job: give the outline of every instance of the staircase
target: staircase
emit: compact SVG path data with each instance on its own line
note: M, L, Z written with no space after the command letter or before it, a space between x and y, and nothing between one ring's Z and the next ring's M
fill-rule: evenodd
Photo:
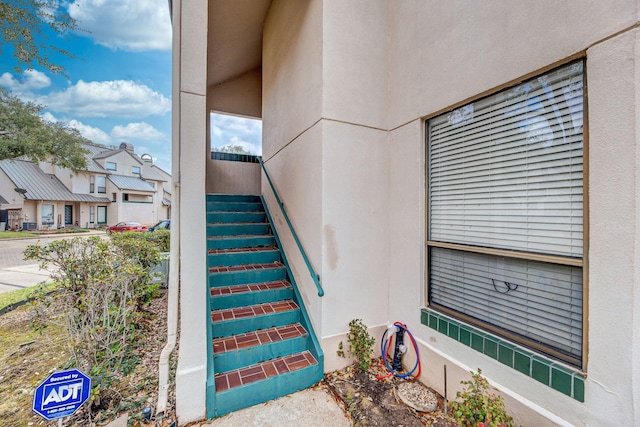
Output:
M211 320L207 334L210 339L207 390L207 416L211 418L266 401L309 387L323 378L323 355L292 277L263 203L259 196L232 195L207 195L207 221L208 279Z

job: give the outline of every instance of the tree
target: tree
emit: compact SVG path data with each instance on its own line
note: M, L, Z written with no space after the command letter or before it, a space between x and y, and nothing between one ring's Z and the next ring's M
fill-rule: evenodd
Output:
M232 145L228 145L218 148L214 148L213 151L215 151L225 153L243 154L248 155L252 155L252 153L248 151L244 148L242 146L238 145L230 144Z
M45 68L54 73L64 74L64 68L52 62L50 53L58 53L68 57L74 57L71 53L49 43L49 37L48 32L59 37L68 38L72 32L78 30L76 20L70 16L59 0L13 0L11 1L0 1L0 35L2 39L0 46L0 56L4 56L3 47L8 46L13 46L13 57L18 61L14 68L19 74L23 69L30 69L37 65Z
M85 170L87 166L86 151L82 145L88 142L77 130L59 122L46 122L38 115L44 107L36 103L23 101L0 88L0 160L26 157L35 162L46 161L68 168L74 171Z

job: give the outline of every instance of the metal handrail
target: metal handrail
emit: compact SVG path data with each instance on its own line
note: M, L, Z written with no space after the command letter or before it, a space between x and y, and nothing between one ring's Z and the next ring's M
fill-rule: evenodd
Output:
M259 161L262 168L269 183L273 193L279 206L288 225L292 235L305 262L312 278L314 281L320 297L324 296L324 291L320 282L320 277L313 268L306 254L286 212L283 203L280 198L261 158L260 157Z

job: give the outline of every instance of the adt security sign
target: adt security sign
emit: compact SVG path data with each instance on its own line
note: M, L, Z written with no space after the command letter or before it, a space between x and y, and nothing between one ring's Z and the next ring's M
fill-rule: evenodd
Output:
M36 388L33 403L33 410L47 420L52 420L72 415L90 396L91 386L91 380L87 375L76 369L55 372Z

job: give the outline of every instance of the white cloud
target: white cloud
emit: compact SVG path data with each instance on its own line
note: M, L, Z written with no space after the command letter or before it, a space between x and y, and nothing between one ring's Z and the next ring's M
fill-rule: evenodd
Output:
M223 115L213 113L211 115L212 127L215 133L219 130L246 135L261 135L262 129L262 123L260 120L248 119L235 116Z
M87 125L77 120L73 119L68 121L67 125L72 128L78 130L81 135L91 141L95 143L104 144L108 144L112 142L112 138L105 132L98 128ZM60 121L57 118L49 112L46 112L41 115L42 120L49 122L56 123Z
M108 144L112 142L112 138L105 132L98 128L87 125L77 120L73 119L68 122L69 126L78 130L82 136L95 143L104 144Z
M89 32L89 36L97 43L114 50L119 49L131 51L158 50L171 50L172 28L169 13L169 8L166 0L75 0L68 8L69 14L78 21L80 28Z
M16 78L13 74L6 72L0 76L0 86L6 87L16 93L34 90L38 90L50 86L51 82L50 78L44 73L33 69L23 71L21 78Z
M261 145L254 144L250 142L245 141L236 136L235 136L230 139L228 144L225 146L240 146L246 151L252 154L257 155L262 155L262 149Z
M58 122L58 119L49 112L45 112L45 113L41 115L42 120L46 122L54 123Z
M163 139L165 138L164 134L145 122L138 123L130 123L125 126L116 125L111 131L111 135L115 140L124 139L122 140L135 139L147 140L156 139Z
M211 123L211 144L213 148L222 148L228 146L239 146L253 154L262 155L262 123L260 120L250 119L234 116L224 115L212 113L210 117Z
M162 115L171 110L171 101L162 95L143 84L125 80L120 80L96 82L86 82L82 80L62 91L51 93L38 99L49 109L56 112L63 112L82 117L108 117L113 116L142 118L152 115Z

